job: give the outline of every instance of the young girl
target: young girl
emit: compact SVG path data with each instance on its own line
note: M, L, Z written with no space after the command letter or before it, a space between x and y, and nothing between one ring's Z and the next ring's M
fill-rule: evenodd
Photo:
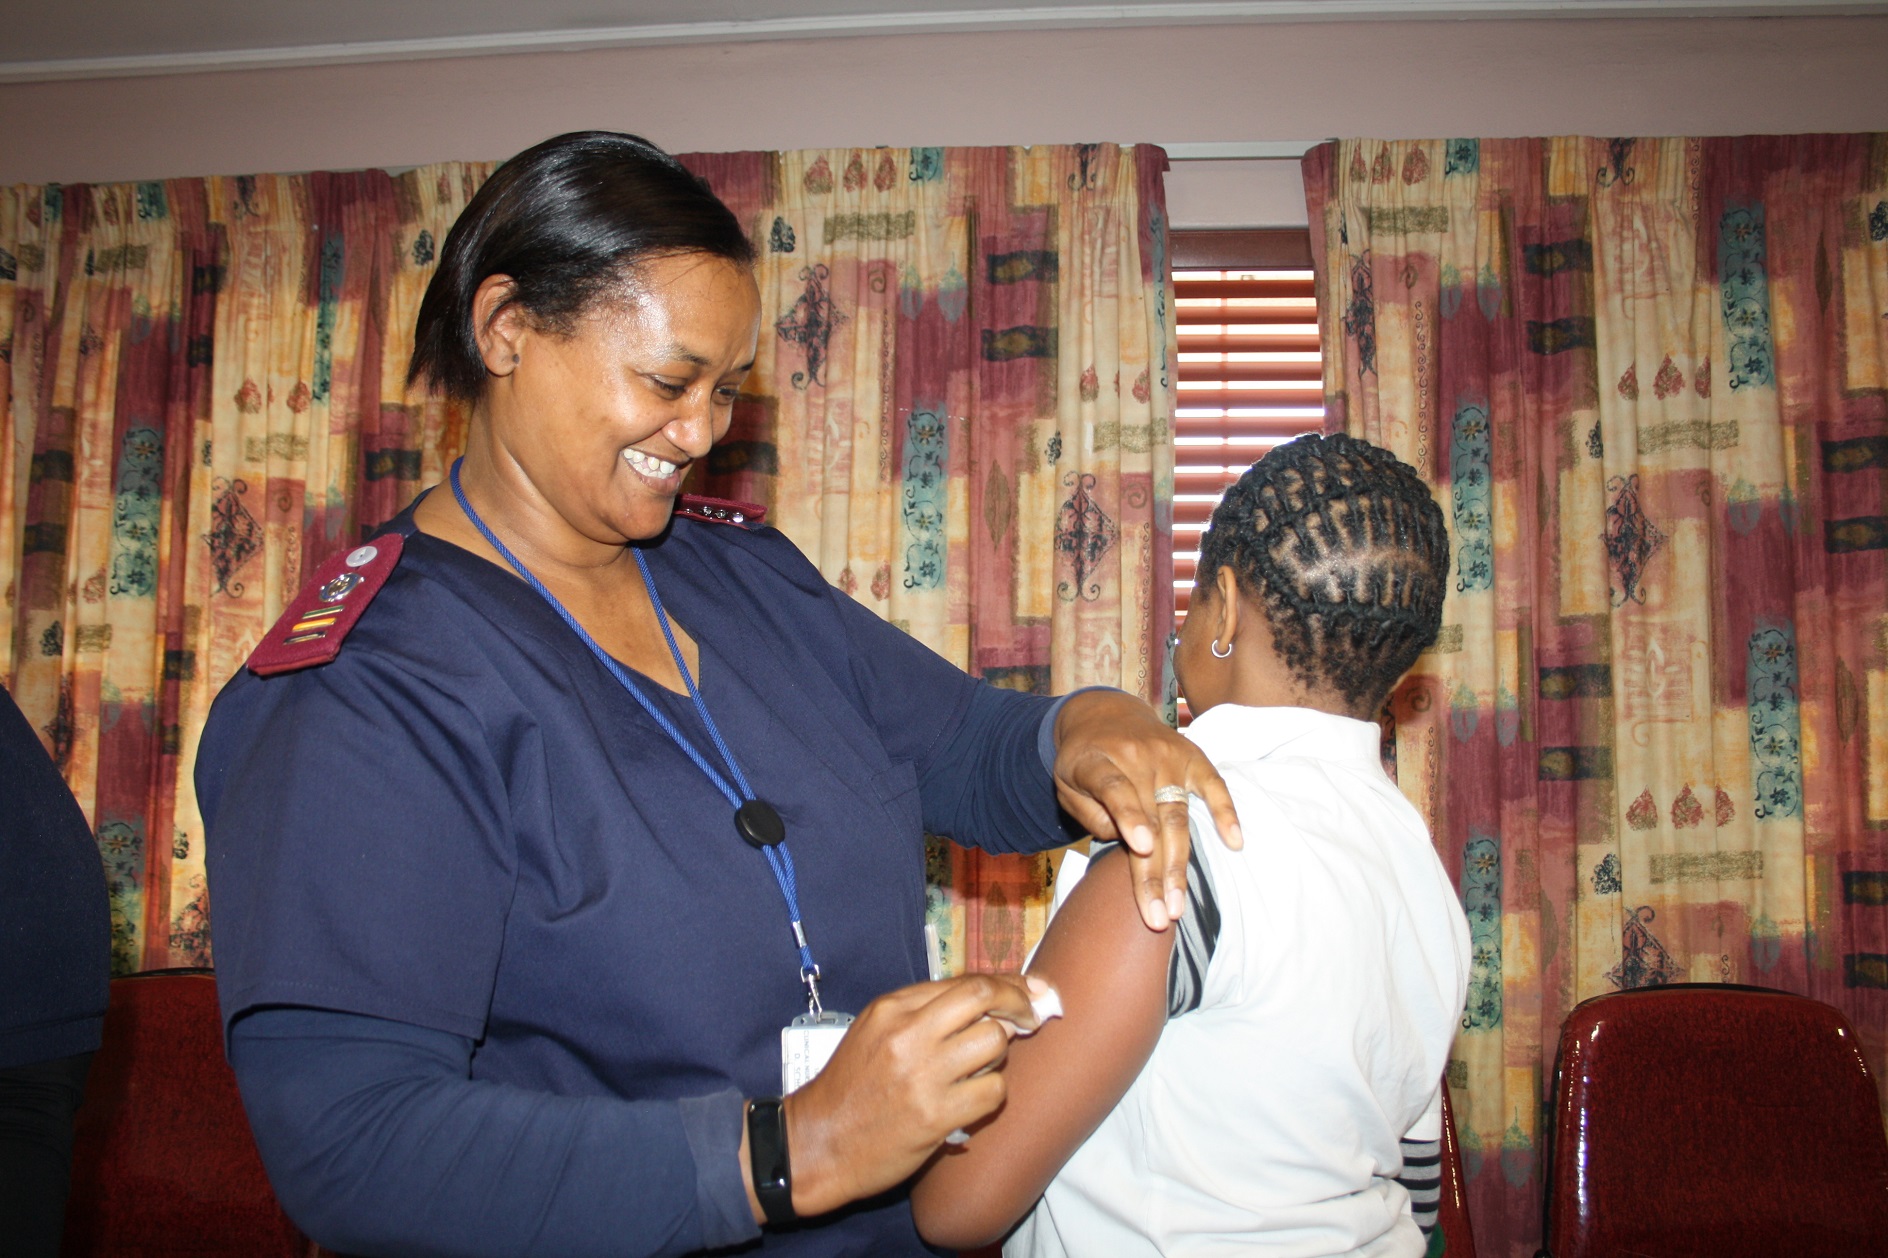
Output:
M1464 1004L1469 951L1466 921L1421 819L1382 770L1375 716L1395 683L1437 636L1450 554L1442 513L1414 471L1377 446L1345 436L1305 437L1273 450L1225 494L1204 537L1192 606L1176 642L1175 671L1195 717L1186 734L1208 754L1230 787L1248 843L1240 853L1195 841L1188 878L1190 903L1176 930L1154 934L1136 916L1126 861L1113 849L1098 856L1061 906L1028 970L1057 987L1066 1015L1010 1049L1006 1107L928 1165L912 1195L919 1230L933 1244L970 1248L1009 1235L1005 1255L1419 1255L1426 1245L1400 1177L1434 1180L1442 1072ZM1191 825L1212 824L1194 799Z

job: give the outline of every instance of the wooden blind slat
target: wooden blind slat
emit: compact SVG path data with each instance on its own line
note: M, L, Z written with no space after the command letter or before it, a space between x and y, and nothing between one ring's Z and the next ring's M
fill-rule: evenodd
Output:
M1190 394L1202 394L1225 388L1235 388L1243 381L1291 381L1321 384L1321 364L1317 362L1306 363L1297 361L1272 362L1266 361L1190 361L1183 358L1179 365L1178 378L1181 383L1180 395L1184 399Z
M1312 326L1316 320L1308 304L1255 302L1247 304L1230 305L1208 304L1193 305L1179 304L1173 309L1177 325L1183 329L1225 324L1267 326L1286 324Z
M1315 312L1315 283L1308 273L1292 272L1288 278L1189 279L1185 276L1196 273L1177 273L1172 291L1180 309L1200 300L1234 304L1257 299L1269 304L1281 301L1291 301L1295 306Z
M1177 395L1177 403L1183 420L1189 410L1208 409L1220 410L1238 408L1253 409L1286 407L1301 408L1322 406L1322 388L1307 385L1303 387L1283 387L1263 389L1244 389L1233 387L1218 387L1207 389L1181 389ZM1302 427L1297 431L1308 431Z
M1321 352L1321 339L1316 332L1284 332L1269 334L1229 334L1189 335L1183 328L1179 346L1183 356L1182 367L1187 365L1186 355L1196 353L1226 354L1230 353ZM1315 363L1308 374L1317 374Z
M1275 311L1257 310L1194 312L1191 317L1183 310L1176 312L1176 325L1181 348L1187 350L1195 343L1221 336L1277 338L1285 336L1317 335L1317 325L1298 310Z
M1321 423L1323 417L1307 406L1305 415L1289 414L1268 419L1211 417L1205 418L1181 417L1176 420L1176 467L1198 460L1218 468L1235 467L1235 472L1221 474L1220 488L1236 479L1237 474L1272 446L1296 436Z

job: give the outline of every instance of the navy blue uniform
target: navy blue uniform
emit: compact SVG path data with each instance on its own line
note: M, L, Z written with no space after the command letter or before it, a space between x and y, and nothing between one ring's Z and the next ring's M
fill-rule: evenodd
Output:
M388 1253L576 1252L578 1235L616 1239L599 1253L677 1253L754 1238L737 1161L740 1097L779 1092L779 1029L805 1008L783 897L764 858L736 834L727 801L522 580L448 543L410 530L403 558L331 664L266 679L242 672L217 697L198 755L197 788L206 821L220 999L258 1138L293 1215L297 1177L318 1176L325 1210L350 1175L406 1177L434 1212L467 1220L463 1237L374 1240ZM1040 850L1072 839L1037 748L1053 703L980 684L830 587L782 534L680 520L645 552L668 613L699 644L701 693L754 789L785 818L802 911L829 1007L856 1011L884 991L925 979L923 834L928 830L994 850ZM361 1041L363 1054L446 1061L427 1096L447 1109L473 1095L484 1108L451 1139L374 1142L375 1125L390 1121L337 1078L325 1083L360 1106L357 1132L335 1131L327 1150L295 1146L296 1098L264 1077L309 1048ZM779 1253L924 1253L902 1199L764 1240ZM714 753L688 701L644 680L643 687L711 757ZM606 1147L616 1181L585 1164ZM364 1237L357 1220L334 1224L342 1241ZM270 1012L280 1005L353 1017ZM572 1200L579 1185L608 1200Z

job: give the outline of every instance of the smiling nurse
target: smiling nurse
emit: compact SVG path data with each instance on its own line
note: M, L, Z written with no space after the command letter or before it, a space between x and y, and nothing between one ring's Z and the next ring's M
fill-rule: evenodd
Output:
M495 171L453 228L419 315L413 373L474 407L467 448L446 492L425 495L366 545L324 568L215 702L198 757L198 791L208 828L219 988L230 1055L269 1174L291 1216L322 1245L357 1255L676 1254L744 1244L788 1254L922 1254L902 1185L948 1135L1001 1105L1009 1024L1034 1027L1029 987L1016 975L923 980L924 833L1000 851L1044 850L1088 831L1128 841L1144 918L1162 929L1184 901L1186 807L1155 802L1182 787L1209 802L1229 843L1239 842L1229 797L1207 759L1130 695L1098 690L1055 701L998 690L968 677L832 588L778 531L678 515L681 479L725 432L761 328L751 245L734 216L674 159L635 137L593 131L547 140ZM782 1100L781 1033L820 1006L858 1013L823 1072Z

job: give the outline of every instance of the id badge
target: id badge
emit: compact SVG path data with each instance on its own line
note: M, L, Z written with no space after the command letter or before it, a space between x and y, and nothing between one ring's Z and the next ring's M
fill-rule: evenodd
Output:
M791 1094L815 1077L829 1061L854 1019L852 1014L822 1011L816 1015L811 1013L800 1015L781 1031L782 1095Z

